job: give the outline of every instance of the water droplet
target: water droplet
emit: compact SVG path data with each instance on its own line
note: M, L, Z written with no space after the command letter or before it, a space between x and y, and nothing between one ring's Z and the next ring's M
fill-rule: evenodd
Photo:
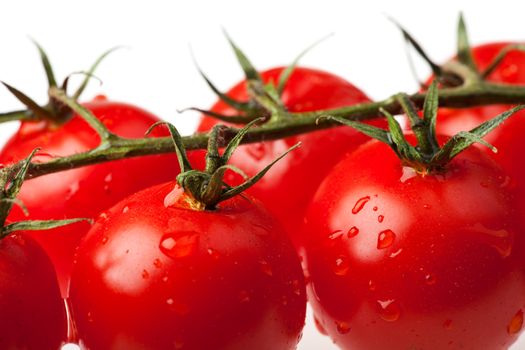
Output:
M397 321L399 319L401 312L400 308L396 300L391 299L389 300L377 300L378 306L379 306L380 316L384 321L391 322Z
M157 258L157 260L156 258L153 262L153 265L157 268L161 268L162 266L163 265L161 260Z
M298 296L300 296L302 294L301 291L301 284L299 280L293 280L292 282L293 292Z
M377 211L378 209L377 205L376 207L375 205L373 208L373 211Z
M395 239L396 235L395 234L392 230L388 229L387 230L381 231L378 236L377 248L380 249L384 249L390 247L393 243Z
M366 196L361 198L355 203L355 204L352 210L352 213L355 214L359 213L363 208L368 201L370 200L370 196Z
M425 276L425 281L427 285L434 285L436 283L436 279L434 275L429 273L428 272Z
M348 238L350 238L354 237L359 233L359 229L356 227L354 226L349 229L347 234Z
M428 210L429 209L432 207L428 204L424 204L423 207L423 208Z
M390 258L394 258L400 254L402 254L400 253L404 250L401 248L397 250L398 251L392 252L389 256Z
M452 321L451 319L447 319L443 324L443 327L446 329L451 329L452 327Z
M248 292L245 290L243 290L239 292L239 301L242 303L246 303L250 301L250 297Z
M189 256L193 254L197 251L198 247L199 239L199 235L195 233L187 233L189 234L176 235L170 234L164 235L160 243L160 250L166 255L172 258L180 258Z
M346 257L342 256L337 257L334 262L333 270L336 275L342 276L346 275L350 267L349 262L348 262Z
M320 333L324 335L328 335L327 331L326 330L322 324L318 319L318 318L314 316L314 322L316 327Z
M513 335L516 334L521 331L523 324L523 311L520 309L514 316L511 320L507 327L507 331L509 335Z
M329 238L330 240L334 240L340 238L343 234L342 230L337 230L333 232L329 235L328 239Z
M169 309L180 315L184 315L188 314L190 310L189 309L188 305L179 302L172 298L168 298L167 300L166 298L166 304L171 308Z
M108 237L106 236L104 236L101 241L101 242L103 245L107 243L108 241Z
M78 191L79 189L79 182L72 182L68 187L65 200L71 199Z
M260 260L259 263L261 270L264 274L271 277L273 274L272 268L268 262L264 260Z
M93 321L93 316L91 312L89 312L91 311L87 312L87 318L88 322L92 323L94 320Z
M106 222L108 220L108 216L107 212L101 212L99 216L99 220L102 222Z
M379 223L382 223L384 219L384 215L379 215L378 218L377 217Z
M129 207L127 206L126 206L122 209L122 213L127 213L129 211Z
M149 278L149 273L148 271L144 269L142 272L142 274L141 274L143 279L145 279Z
M113 178L112 177L112 173L108 173L105 177L104 180L106 183L110 183L111 182Z
M375 291L376 289L376 285L374 281L370 280L369 281L368 286L370 291Z
M208 248L207 251L208 255L214 259L216 260L219 259L220 255L217 251L211 248Z
M246 150L248 154L256 160L259 161L263 159L266 153L265 147L264 143L258 142L260 143L254 143L247 146L246 145Z
M346 322L337 322L336 320L336 326L338 333L343 334L347 334L350 330L351 329L350 325Z

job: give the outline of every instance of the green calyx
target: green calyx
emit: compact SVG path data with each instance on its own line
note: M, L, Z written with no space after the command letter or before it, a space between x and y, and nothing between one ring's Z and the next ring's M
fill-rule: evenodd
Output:
M226 104L240 113L237 115L224 115L213 111L192 107L181 111L192 110L197 111L213 118L230 123L241 124L246 124L256 119L262 118L266 122L275 122L287 118L291 118L281 98L287 83L293 71L302 57L314 47L327 38L328 36L317 41L302 52L294 59L292 63L283 70L280 75L278 81L272 81L265 83L260 75L246 55L234 42L225 31L225 35L230 45L245 76L247 90L249 97L249 101L238 101L222 92L217 88L194 60L197 70L211 90L215 93L218 98Z
M66 77L60 86L57 83L53 69L47 54L44 50L34 39L33 41L39 52L41 60L47 79L48 84L49 98L47 104L41 106L27 95L14 87L2 81L2 83L27 109L4 113L0 113L0 120L4 121L15 120L37 121L44 120L59 124L66 122L73 114L71 108L57 100L52 96L51 91L56 90L61 90L66 96L71 75L76 74L81 74L85 76L79 87L69 96L74 100L78 100L85 89L90 79L94 77L94 72L104 58L120 47L115 47L103 53L92 65L87 71L77 72Z
M327 116L341 124L347 125L369 136L389 145L401 160L404 165L414 168L418 173L425 174L443 171L448 163L456 156L474 143L481 143L497 153L497 149L482 139L487 134L494 129L519 110L524 109L525 105L515 107L493 118L466 132L460 132L449 139L444 145L440 146L436 134L436 123L438 108L438 94L437 83L435 80L429 87L424 103L422 117L418 115L416 108L407 95L403 94L397 95L397 101L407 115L412 131L417 141L415 147L408 142L399 123L390 113L383 109L380 110L386 117L388 124L388 130L383 129L360 122L347 120L340 118Z
M31 165L31 160L39 149L35 149L27 158L20 162L18 167L14 168L9 167L0 169L0 239L4 238L15 231L28 230L43 230L55 228L82 221L92 222L90 219L79 218L62 220L29 220L16 222L6 225L6 220L14 205L19 205L27 216L27 210L23 203L16 198L21 188L30 165Z
M481 70L477 65L473 56L467 29L466 23L462 14L460 12L457 28L457 50L456 54L457 60L441 66L435 63L411 34L396 21L391 19L402 33L404 38L408 45L412 47L420 58L424 60L429 67L436 78L443 87L456 87L473 84L483 84L483 82L501 63L508 53L514 51L525 51L525 45L521 44L511 44L503 48L489 64L485 69ZM412 56L408 55L410 63ZM425 84L421 83L422 87L426 88Z
M299 143L290 148L283 154L274 160L258 173L252 177L248 177L237 167L227 164L233 153L240 143L243 137L252 126L264 119L260 118L249 122L243 129L235 129L220 125L216 125L210 133L206 157L206 165L203 171L193 169L188 159L181 135L172 124L165 122L158 122L151 126L147 133L148 134L156 127L160 125L166 125L170 132L175 148L181 172L177 177L177 182L194 201L191 208L213 210L217 204L240 194L261 179L274 164L300 145ZM224 182L224 177L227 169L239 174L246 180L239 185L232 187ZM226 139L230 139L221 155L219 147Z

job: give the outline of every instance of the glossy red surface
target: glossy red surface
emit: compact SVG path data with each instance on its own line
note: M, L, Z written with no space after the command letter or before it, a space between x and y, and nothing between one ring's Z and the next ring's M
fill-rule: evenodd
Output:
M249 176L254 175L296 143L301 142L301 147L292 152L274 166L260 181L246 192L259 199L272 214L279 219L296 245L301 245L302 238L298 236L299 230L307 205L321 181L342 156L354 150L357 146L366 141L367 137L348 127L340 127L286 138L279 140L242 146L235 152L230 162L240 168ZM291 75L282 95L283 104L292 112L304 112L337 108L370 101L366 95L350 83L341 78L329 73L313 69L297 67ZM238 100L247 101L248 97L245 82L240 82L229 91L228 95ZM280 67L261 72L264 82L277 82L284 68ZM212 111L227 115L235 115L240 113L219 100L212 108ZM210 118L204 118L199 127L200 132L208 130L218 122ZM226 181L236 184L242 182L242 178L230 172ZM203 153L195 162L203 166Z
M60 294L52 264L41 248L30 237L19 234L13 234L0 240L0 349L57 350L66 337L66 320L65 309Z
M237 350L295 349L305 321L306 296L303 276L298 258L289 240L274 220L259 205L240 196L223 202L214 211L195 211L182 204L181 190L172 182L144 190L122 201L101 215L80 246L72 277L70 298L80 337L89 349L142 349L222 349Z
M306 250L306 260L309 277L309 299L320 325L342 349L400 349L505 349L513 343L521 331L525 304L525 233L518 223L514 199L516 191L505 172L479 149L472 147L457 156L442 174L422 176L403 166L389 147L372 140L341 161L321 185L313 200L306 217L305 232L309 238Z
M25 182L18 197L26 205L30 215L25 217L20 208L15 207L9 217L11 221L31 219L57 219L82 217L94 218L102 211L126 196L146 187L174 179L179 171L176 157L170 154L127 159L69 170L36 178ZM8 142L0 153L0 163L10 164L26 157L37 147L41 148L34 161L47 161L56 156L66 156L92 149L98 145L99 137L81 117L75 116L62 126L53 126L45 122L37 123L22 123L20 129ZM47 231L35 231L27 233L39 242L50 257L56 269L63 296L67 295L68 282L72 267L74 251L80 239L88 230L90 226L87 222L83 222ZM113 102L100 98L84 105L90 110L113 132L120 136L132 138L143 137L146 130L158 119L153 115L139 108L126 104ZM157 129L152 136L168 136L167 130Z

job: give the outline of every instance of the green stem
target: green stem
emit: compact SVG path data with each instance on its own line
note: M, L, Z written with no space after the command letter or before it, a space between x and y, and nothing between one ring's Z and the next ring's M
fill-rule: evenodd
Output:
M256 128L250 129L243 138L242 143L250 143L276 139L341 125L331 118L319 118L323 116L334 116L350 120L367 120L380 117L379 108L383 109L394 115L403 112L395 95L382 101L360 104L342 108L318 112L294 113L292 118L287 118L277 123L268 123ZM173 152L175 147L170 137L158 138L126 139L110 134L111 141L110 145L104 143L92 150L66 157L57 158L45 163L31 164L26 176L31 178L51 173L98 163L131 157ZM464 108L484 105L497 104L517 104L525 102L525 87L496 84L479 81L474 83L454 88L445 88L440 90L439 101L440 107ZM197 134L182 138L186 150L207 149L208 139L208 134ZM224 131L220 146L225 146L231 138L235 136L238 130L233 128L229 128ZM409 96L416 108L421 109L426 95L424 92ZM102 130L103 125L92 120L92 124L102 136L106 131ZM75 103L71 103L70 107L78 113L80 107Z

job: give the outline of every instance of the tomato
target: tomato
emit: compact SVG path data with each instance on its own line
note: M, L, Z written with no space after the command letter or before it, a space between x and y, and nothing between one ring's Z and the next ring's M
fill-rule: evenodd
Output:
M293 247L273 218L251 199L238 196L220 203L215 210L193 210L186 204L182 190L172 182L144 190L129 197L103 213L83 240L79 248L72 276L70 296L80 338L89 349L103 350L108 349L240 349L295 349L304 323L306 303L304 279L298 258Z
M525 151L525 143L522 136L525 132L525 124L523 120L525 112L521 111L485 137L487 141L495 146L499 152L493 156L514 179L520 179L525 178L525 167L523 162L517 160ZM494 116L511 108L509 105L493 105L464 109L440 109L437 126L438 132L451 135L460 131L469 130ZM515 51L510 51L495 70L486 79L491 82L515 85L525 85L525 52ZM480 70L486 69L496 56L507 46L515 43L498 42L478 46L471 49L475 61ZM525 198L525 188L523 188L520 197Z
M172 154L127 159L80 168L43 176L25 182L18 197L25 204L30 214L26 218L19 208L14 208L9 218L12 221L31 219L58 219L83 217L94 218L102 211L126 196L148 186L171 180L178 172L178 162ZM56 126L46 122L23 122L18 131L8 142L0 153L0 163L9 164L25 158L36 147L42 148L33 161L47 161L56 156L65 156L91 149L98 145L99 139L96 133L79 116L74 116L63 125ZM89 230L90 224L83 222L43 232L33 231L28 233L39 242L50 257L56 269L63 296L67 296L67 288L73 260L74 251L80 238ZM155 116L139 108L99 98L91 102L84 104L113 132L124 137L134 138L143 137L149 126L158 120ZM166 130L158 129L153 136L170 135Z
M344 154L353 150L369 138L349 128L340 128L318 131L273 141L248 145L240 147L230 161L249 176L255 175L270 162L296 143L301 142L301 147L290 154L279 162L253 187L246 192L259 199L272 214L280 220L296 245L301 245L297 233L302 221L308 203L323 178ZM304 112L337 108L370 101L366 95L350 83L339 77L319 70L297 67L291 75L282 95L282 101L290 112ZM249 100L244 80L234 86L227 94L234 99L244 101ZM277 82L284 68L280 67L261 72L263 82ZM240 113L220 100L210 109L214 112L226 115L235 115ZM210 118L204 118L199 127L199 131L208 131L217 121ZM227 181L232 184L242 183L242 178L231 173Z
M53 267L45 253L30 237L19 234L13 234L0 240L0 349L57 350L66 336L66 319L64 306L56 280Z
M516 192L508 175L489 157L476 147L468 148L451 161L443 172L422 176L402 164L388 145L372 140L343 159L321 184L308 210L304 229L309 238L306 247L306 263L310 281L309 298L319 324L342 349L506 349L515 341L522 329L525 306L525 240L513 202Z

